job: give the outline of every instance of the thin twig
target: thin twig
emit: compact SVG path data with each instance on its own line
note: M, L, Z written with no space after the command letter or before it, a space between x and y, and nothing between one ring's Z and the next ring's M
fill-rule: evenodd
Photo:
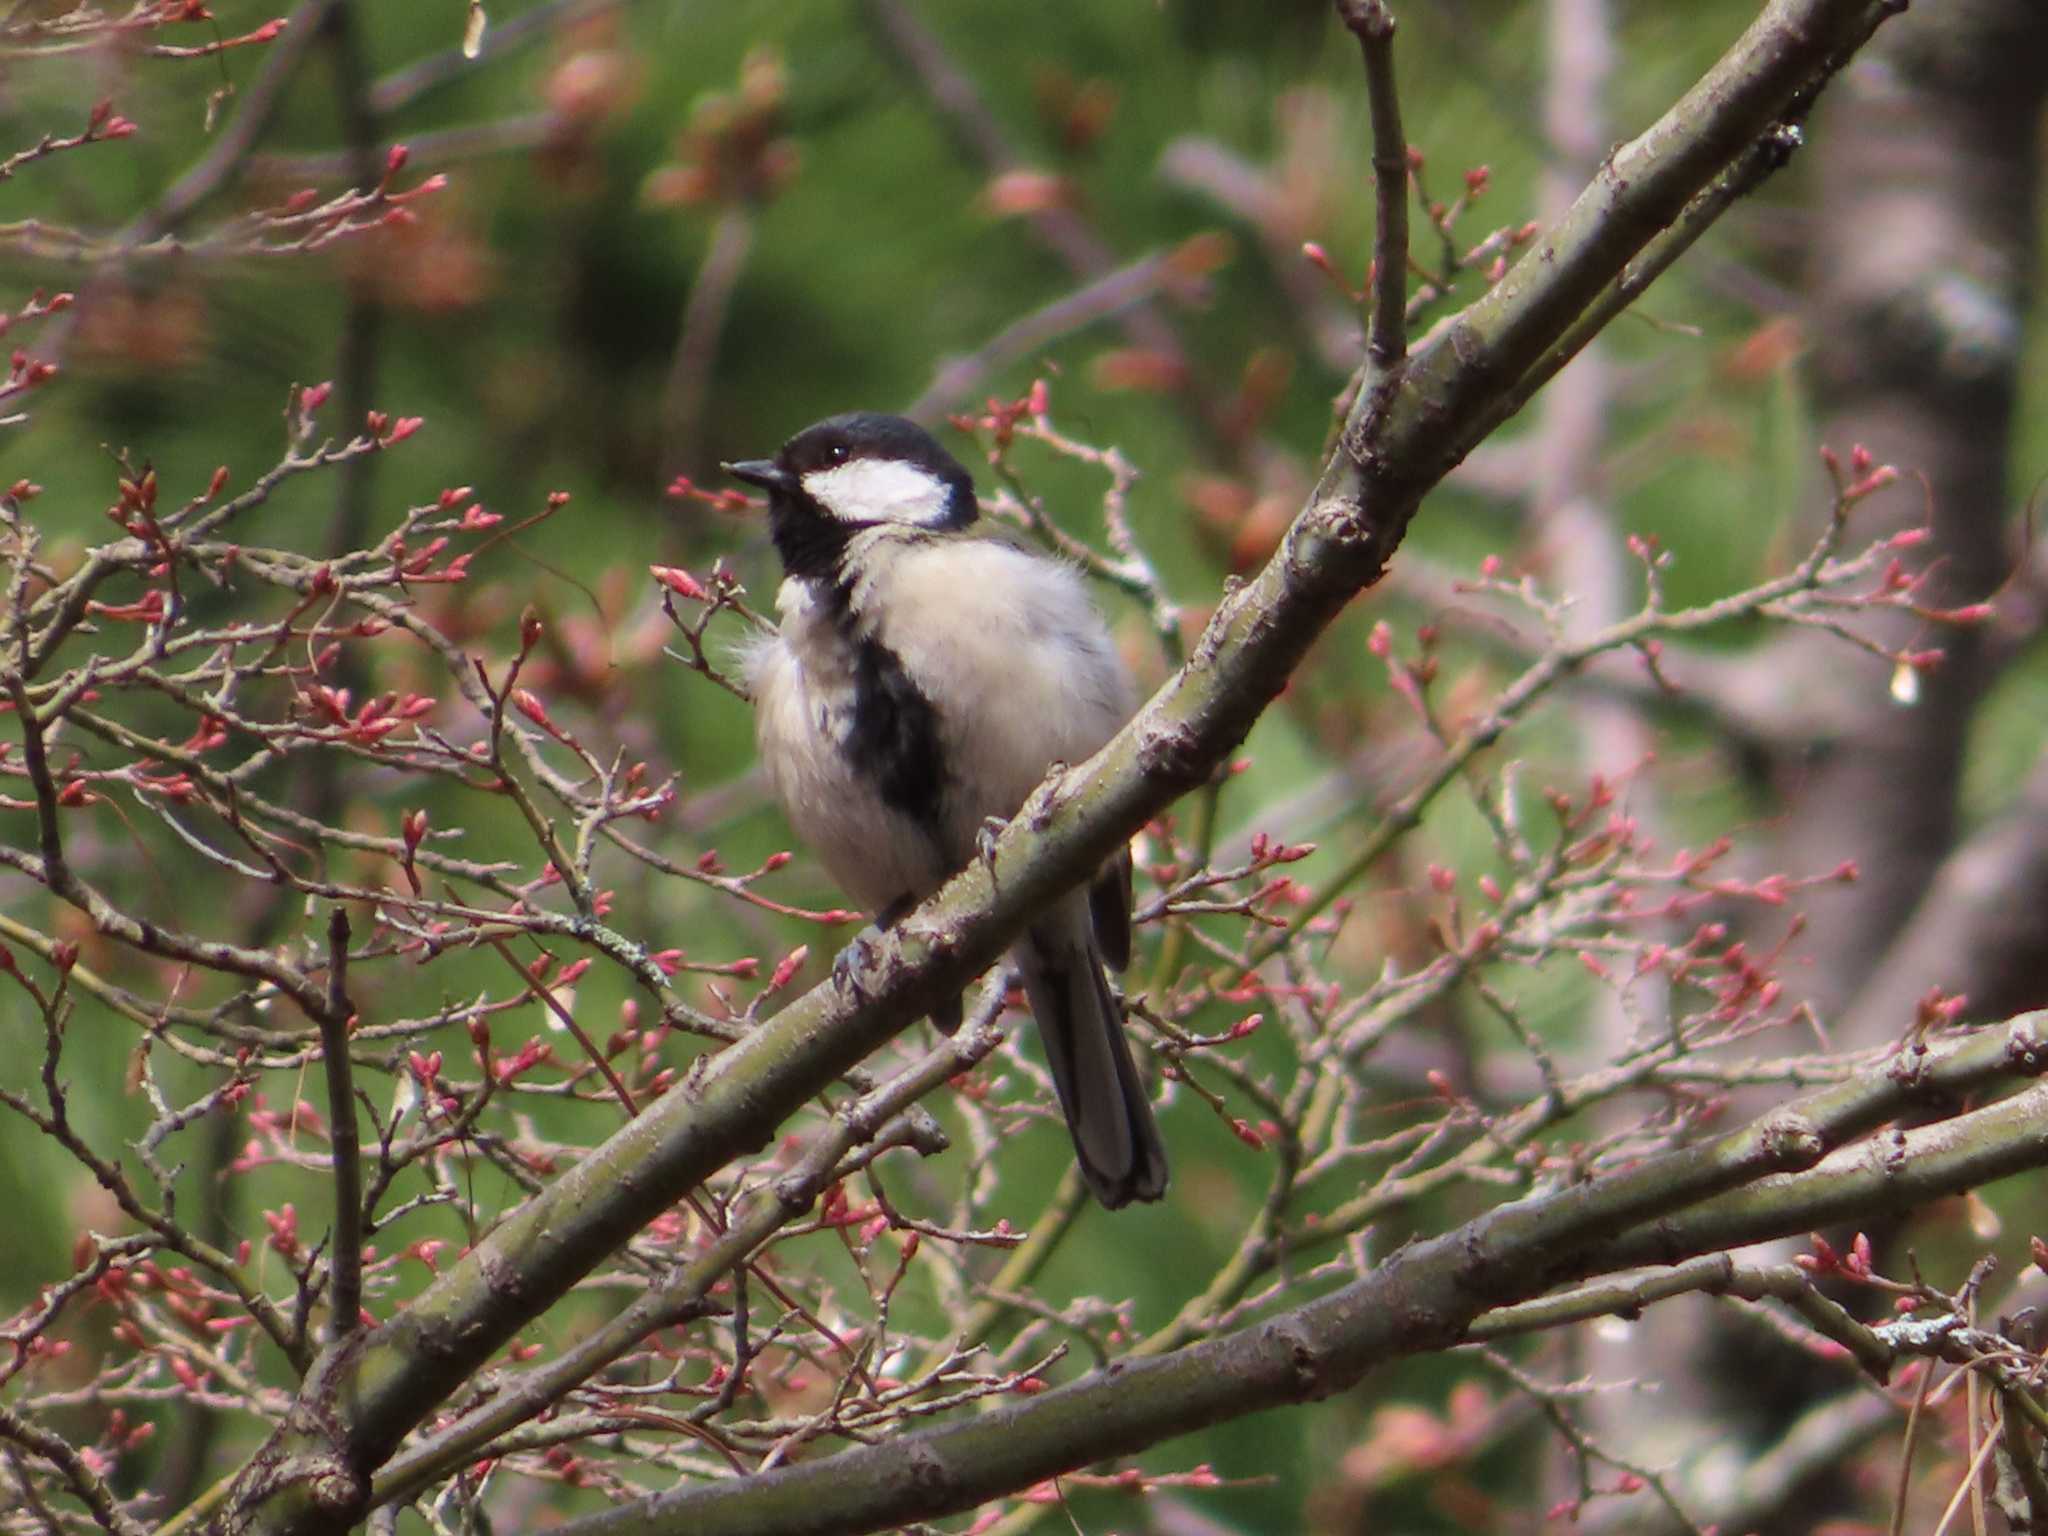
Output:
M329 1129L335 1199L333 1248L330 1262L331 1292L330 1338L338 1341L360 1325L362 1289L362 1202L361 1153L349 1051L349 1032L355 1012L347 996L347 967L351 930L346 911L337 905L329 918L327 1006L318 1019L329 1104Z
M975 351L943 360L922 393L902 413L928 426L974 393L985 377L1079 330L1150 300L1171 276L1176 252L1153 253L1099 277L1033 311L1017 317Z
M554 1017L557 1023L576 1040L588 1059L607 1082L630 1120L640 1112L635 1098L613 1068L603 1052L576 1020L573 1014L535 974L520 964L502 939L491 938L486 941L522 979L528 989Z
M95 1523L115 1536L144 1536L143 1527L122 1509L119 1500L85 1455L78 1451L62 1436L25 1421L6 1405L0 1405L0 1438L17 1443L51 1464L76 1496L86 1505Z
M458 46L408 64L375 83L369 97L371 108L380 115L391 115L436 88L474 72L483 61L560 32L620 7L621 0L550 0L508 18L495 20L474 53Z
M1339 17L1359 41L1366 74L1373 144L1372 161L1375 176L1376 228L1367 352L1371 369L1382 374L1406 357L1406 281L1408 270L1408 150L1402 126L1391 56L1396 21L1383 0L1338 0Z
M699 469L704 411L718 357L719 343L752 243L756 215L751 204L734 203L721 208L712 230L711 240L693 281L660 406L666 453L664 479Z

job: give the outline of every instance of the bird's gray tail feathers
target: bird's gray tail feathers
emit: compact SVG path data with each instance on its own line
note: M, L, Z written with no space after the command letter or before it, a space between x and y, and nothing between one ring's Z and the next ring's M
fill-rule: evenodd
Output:
M1068 898L1032 928L1014 953L1063 1113L1068 1123L1082 1176L1095 1197L1108 1209L1160 1198L1169 1182L1166 1156L1145 1087L1138 1074L1091 927L1086 895Z

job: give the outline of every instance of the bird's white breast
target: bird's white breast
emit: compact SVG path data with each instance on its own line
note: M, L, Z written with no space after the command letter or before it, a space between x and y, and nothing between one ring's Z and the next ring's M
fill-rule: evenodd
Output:
M1078 573L1066 564L995 540L918 535L899 525L862 530L849 548L846 567L858 573L840 613L831 595L807 580L786 580L777 599L782 628L749 660L761 753L796 832L856 900L878 908L906 893L919 899L970 858L983 820L1012 815L1054 762L1076 763L1093 754L1121 725L1133 707L1129 680ZM910 812L885 803L876 784L857 769L846 749L855 711L857 653L848 632L887 649L935 713L941 769L937 804Z
M846 751L855 702L854 652L818 589L807 580L787 579L779 591L780 631L746 655L744 669L755 700L757 744L772 784L799 841L811 849L846 893L870 911L879 911L905 895L920 896L936 888L947 871L930 837L910 818L885 802L875 784L857 771Z

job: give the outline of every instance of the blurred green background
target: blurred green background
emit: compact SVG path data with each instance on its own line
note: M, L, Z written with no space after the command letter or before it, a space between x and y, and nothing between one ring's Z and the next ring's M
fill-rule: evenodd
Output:
M405 99L376 124L377 143L415 146L401 183L445 171L449 186L413 204L418 222L304 255L159 255L112 270L0 253L1 293L75 287L91 297L29 422L0 437L0 474L47 487L33 511L56 556L104 536L112 450L154 463L170 496L193 493L220 462L241 482L277 457L288 388L334 377L365 379L374 408L426 418L420 436L372 464L360 489L372 531L452 485L517 523L566 490L568 507L480 554L471 588L429 598L502 656L524 602L549 621L542 675L575 710L631 671L633 705L597 729L680 782L681 808L654 841L685 863L711 848L742 870L788 842L755 784L745 708L655 655L665 636L645 567L730 561L764 608L775 583L759 525L663 491L678 472L716 488L718 459L760 455L828 411L908 406L953 359L1083 285L1017 211L1047 204L1076 211L1121 264L1213 234L1158 300L1210 414L1107 319L1025 350L949 406L963 411L1047 377L1065 431L1122 450L1143 472L1131 519L1172 594L1200 617L1229 571L1256 562L1314 472L1357 316L1295 253L1310 238L1356 283L1372 236L1365 107L1355 46L1317 2L1048 5L1039 0L951 0L919 9L1034 179L992 184L882 45L862 5L776 0L552 9L530 40L460 64L458 5L359 6L347 47L314 50L243 178L200 206L188 234L308 186L347 186L342 84L351 71ZM1711 597L1779 567L1814 485L1795 313L1804 171L1797 161L1610 333L1620 388L1603 469L1618 523L1678 550L1673 599ZM1250 1485L1189 1496L1221 1528L1389 1530L1495 1529L1499 1499L1528 1506L1532 1442L1479 1463L1473 1482L1415 1475L1370 1488L1340 1470L1378 1404L1407 1398L1440 1412L1463 1367L1434 1359L1376 1379L1372 1394L1199 1434L1147 1459L1156 1470L1204 1463ZM257 46L184 62L81 56L6 64L0 148L69 128L86 102L108 93L140 132L27 168L0 190L7 217L118 231L209 150L208 96L250 82L267 55ZM1408 132L1444 200L1483 164L1491 180L1457 228L1461 246L1538 216L1544 11L1526 0L1402 5L1398 60ZM1048 1294L1130 1295L1139 1329L1159 1326L1232 1248L1260 1187L1257 1164L1217 1121L1186 1102L1168 1121L1179 1197L1160 1207L1087 1217L1043 1282ZM1416 611L1379 595L1362 602L1247 746L1252 765L1221 802L1226 837L1258 828L1342 846L1356 803L1276 826L1273 817L1387 716L1383 674L1362 649L1375 618L1413 625ZM1644 127L1748 22L1752 5L1705 0L1688 6L1622 4L1609 109L1615 139ZM91 1191L18 1121L0 1120L0 1178L18 1237L0 1259L0 1309L15 1309L63 1267ZM807 931L621 871L621 904L695 957L813 947L806 980L822 976L830 945ZM1455 485L1433 498L1411 535L1412 550L1463 569L1520 539L1513 498ZM1976 802L1999 800L2031 765L2043 683L2036 665L2009 673L1972 763ZM133 1037L95 1022L68 1043L80 1121L94 1134L138 1124L146 1110L118 1087ZM311 551L347 521L334 476L289 485L242 536ZM1099 476L1020 450L1019 465L1072 532L1099 539ZM158 832L99 825L106 864L139 846L141 899L189 900L176 853ZM1161 171L1174 149L1259 174L1263 221ZM1681 812L1702 835L1764 812L1729 778L1699 771ZM1484 831L1449 812L1411 859L1479 867ZM710 306L678 383L678 347L723 226L730 302ZM801 857L774 888L779 899L829 907L838 898ZM40 1041L33 1019L6 1019L7 1080L26 1080ZM1569 772L1570 742L1556 725L1523 743L1538 768ZM1046 1131L1020 1189L1050 1190L1067 1150ZM1127 1501L1077 1497L1085 1529L1131 1527ZM1139 614L1124 608L1119 625L1150 679L1164 674ZM271 1170L246 1203L309 1198L305 1181ZM1361 932L1343 958L1367 975L1398 941ZM414 800L368 781L360 803L387 824ZM2018 465L2048 457L2034 385ZM597 1135L604 1116L559 1110L552 1135ZM219 27L238 34L270 13L222 0ZM605 977L582 1000L607 1022L622 988ZM1564 1021L1577 989L1552 982L1544 1014ZM1679 729L1670 754L1680 767L1709 746ZM730 160L736 121L759 129L743 163ZM456 816L486 848L495 832L468 804ZM491 6L492 37L518 29L521 10ZM31 837L30 818L6 812L0 836ZM444 66L436 84L412 89L421 60Z

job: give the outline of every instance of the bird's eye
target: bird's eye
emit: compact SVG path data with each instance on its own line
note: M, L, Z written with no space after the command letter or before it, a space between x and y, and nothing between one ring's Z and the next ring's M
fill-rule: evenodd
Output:
M849 447L842 442L831 446L829 453L830 460L835 465L844 464L849 458Z

